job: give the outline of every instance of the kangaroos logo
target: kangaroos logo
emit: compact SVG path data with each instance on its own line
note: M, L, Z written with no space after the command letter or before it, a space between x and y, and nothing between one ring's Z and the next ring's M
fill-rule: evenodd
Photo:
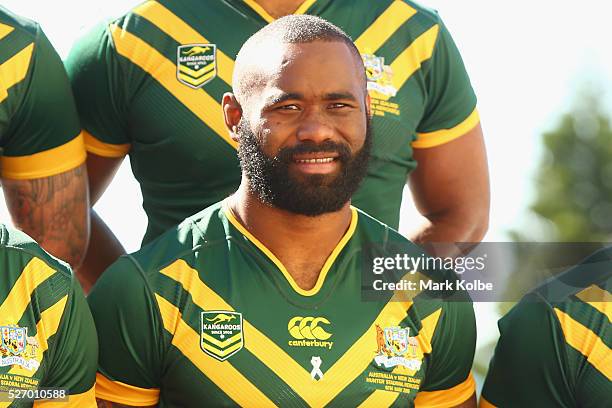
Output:
M333 335L325 330L321 325L330 325L331 323L328 319L321 317L304 317L298 316L291 319L288 323L288 330L290 335L295 339L288 342L288 346L299 347L322 347L331 349L333 345L333 341L326 341Z
M242 349L244 344L242 318L242 314L237 312L223 311L210 311L201 313L201 347L204 352L222 362Z
M198 89L211 80L216 76L216 44L190 44L179 46L177 50L177 79L182 83L194 89Z

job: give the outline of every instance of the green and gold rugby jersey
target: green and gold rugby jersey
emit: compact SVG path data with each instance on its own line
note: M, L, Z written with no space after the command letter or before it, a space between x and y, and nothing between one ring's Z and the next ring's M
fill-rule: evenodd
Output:
M0 147L2 151L0 161L2 177L14 179L30 179L51 176L73 169L84 162L86 154L77 114L68 79L61 60L39 26L35 23L17 16L0 6Z
M68 402L36 402L35 407L95 407L94 385L97 360L97 339L92 317L80 287L67 264L52 257L39 247L30 237L19 231L8 228L0 224L0 272L2 276L0 280L0 393L9 389L66 388L70 394ZM27 403L14 401L12 405L8 402L0 402L0 407L33 406Z
M313 290L303 290L297 286L281 262L240 224L228 210L217 204L188 219L176 228L168 231L134 254L122 257L105 272L92 291L88 299L100 337L100 356L96 392L98 398L134 406L187 407L205 406L365 407L411 406L416 399L417 406L453 407L470 398L476 388L470 373L475 345L475 324L471 300L445 301L417 297L407 302L383 300L368 302L361 301L362 272L371 273L371 265L364 256L370 244L400 243L410 255L421 251L390 228L354 209L349 229L331 254Z
M223 93L231 90L231 79L235 56L246 39L273 19L254 2L237 0L213 1L146 1L121 18L96 28L75 46L67 63L89 153L107 157L122 157L129 152L133 172L142 189L143 205L149 220L145 243L191 215L231 194L239 186L240 176L235 143L230 139L222 118L220 103ZM438 146L464 134L477 124L476 100L459 53L449 33L437 14L410 1L392 0L308 0L295 12L317 15L340 26L354 39L364 58L373 105L375 141L368 175L353 201L355 205L394 228L398 227L402 191L410 171L416 167L412 149Z
M499 322L501 336L491 363L481 398L481 407L580 407L584 408L610 406L612 393L612 247L599 251L574 268L530 293Z

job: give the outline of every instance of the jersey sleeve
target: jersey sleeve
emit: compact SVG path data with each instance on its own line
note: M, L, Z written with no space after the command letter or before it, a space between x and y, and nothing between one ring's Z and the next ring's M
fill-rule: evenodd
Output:
M77 114L69 83L62 61L38 25L36 34L32 43L16 54L10 61L10 65L17 70L28 67L26 76L9 89L5 103L11 104L7 127L2 137L3 153L1 164L3 177L14 179L31 179L52 176L72 169L82 164L86 155Z
M99 336L99 364L96 385L96 396L100 399L131 406L144 406L155 405L158 401L163 357L163 335L156 302L137 264L130 257L124 256L112 265L102 276L88 297L89 302Z
M570 381L562 348L563 340L555 317L549 305L542 301L522 301L499 321L500 338L491 361L481 397L480 407L572 407L577 406L569 389L568 381Z
M34 406L48 408L58 406L69 408L74 407L96 407L94 387L97 363L98 345L95 327L90 311L81 289L76 280L73 279L71 292L63 314L62 321L56 336L52 360L48 369L49 374L43 380L40 386L52 388L64 388L68 390L69 397L68 402L53 402L39 401Z
M88 152L104 157L116 158L125 156L131 148L127 130L127 110L128 80L123 74L108 28L108 24L101 24L82 38L74 45L66 62L66 66L75 98L78 112L84 132L85 146Z
M457 300L445 304L443 308L434 332L431 344L432 349L426 374L422 385L416 397L415 406L432 408L453 407L466 401L475 393L475 383L471 374L476 342L476 326L472 303L468 300Z
M425 84L427 95L427 102L421 122L417 125L417 140L412 143L413 148L423 148L434 147L448 142L461 136L476 126L479 122L479 118L476 108L476 98L459 51L444 23L439 20L439 31L434 50L425 74Z

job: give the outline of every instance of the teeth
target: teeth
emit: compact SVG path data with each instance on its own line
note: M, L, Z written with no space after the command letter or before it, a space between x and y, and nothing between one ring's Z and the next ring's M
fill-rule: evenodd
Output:
M321 158L319 159L304 159L296 160L297 163L307 163L311 164L318 163L329 163L333 161L335 159L333 158Z

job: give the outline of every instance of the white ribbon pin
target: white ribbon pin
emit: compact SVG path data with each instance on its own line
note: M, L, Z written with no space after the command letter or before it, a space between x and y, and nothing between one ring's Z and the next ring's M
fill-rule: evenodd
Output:
M313 367L313 368L310 374L312 378L316 380L317 379L316 377L318 376L318 380L322 380L323 374L320 368L322 361L320 357L318 356L313 356L311 359L311 363Z

